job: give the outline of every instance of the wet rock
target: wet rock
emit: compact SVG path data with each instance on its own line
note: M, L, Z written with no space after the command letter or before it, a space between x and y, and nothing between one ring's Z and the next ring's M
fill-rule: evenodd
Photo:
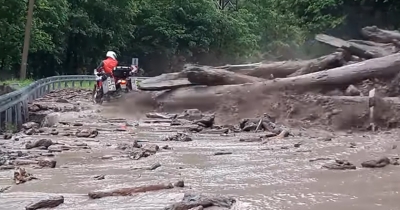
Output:
M34 148L41 147L47 148L54 144L50 139L41 139L34 142L35 143L28 142L25 146L26 149L30 149Z
M80 143L76 143L75 146L82 147L88 147L87 143L79 142Z
M27 135L32 135L40 132L35 128L31 128L31 129L26 130L23 132Z
M177 181L174 185L176 187L178 187L183 188L185 185L183 180L179 180L181 181Z
M0 193L4 193L5 192L11 188L11 186L7 186L5 187L0 187Z
M93 138L97 136L98 136L98 131L96 130L88 129L84 129L82 130L78 130L76 134L77 137L89 138Z
M400 157L393 157L388 159L390 159L390 164L393 165L400 165L399 161L400 159Z
M332 141L332 137L328 136L326 137L322 137L318 138L318 142L319 141L327 142Z
M41 111L41 107L40 109L39 105L35 104L28 106L28 111L31 112L36 112Z
M111 155L104 155L106 156L102 156L101 159L106 160L111 159L114 157Z
M162 148L162 149L167 150L171 150L172 148L168 145L164 145Z
M279 134L283 131L282 127L275 123L275 119L267 114L266 113L260 118L245 118L239 121L239 128L243 131L267 131L271 132L275 134L275 136Z
M144 150L155 154L158 150L159 152L159 146L155 144L147 144L143 146L142 149Z
M258 126L256 122L251 121L248 119L242 119L240 122L240 127L242 130L243 131L251 131L256 130L257 126Z
M50 113L45 116L41 124L43 128L44 127L52 127L58 124L60 119L60 113L58 113L52 112L54 113Z
M50 128L44 127L40 128L38 130L39 133L49 133L50 130L48 129Z
M45 208L54 208L64 203L64 197L62 196L55 196L40 200L31 204L27 206L26 205L26 210L35 210Z
M352 142L349 144L349 148L356 148L357 144L356 146L356 143Z
M383 158L380 158L376 160L372 160L366 161L361 163L361 166L365 168L381 168L386 166L390 164L391 163L390 159L386 157L381 157Z
M242 138L238 140L241 142L261 142L262 140L262 138L260 137L257 137L253 138Z
M53 157L56 156L52 153L42 153L39 155L46 157Z
M361 95L361 91L358 89L353 85L349 85L347 89L345 90L344 94L347 96L359 96Z
M134 140L131 144L125 143L120 143L118 144L116 149L123 150L130 150L134 148L141 148L142 146L143 145L139 144L137 140Z
M210 128L214 125L215 119L215 115L209 115L211 116L207 116L203 117L199 120L194 121L193 123L206 128Z
M169 136L161 140L164 141L181 141L183 142L192 141L192 138L187 135L188 134L182 133L177 133L177 134Z
M58 135L59 133L60 132L55 129L54 129L50 131L50 134L53 135Z
M150 170L154 170L162 166L161 165L160 163L156 163L152 165L147 169Z
M332 170L346 170L350 169L352 170L356 169L356 167L355 165L351 163L346 160L335 160L335 163L332 163L324 165L323 168L326 168Z
M141 158L147 157L151 155L153 155L159 150L159 146L154 144L147 144L140 148L135 148L130 152L129 157L130 158L136 160L140 159Z
M38 160L38 163L37 163L40 167L45 168L55 168L57 163L57 161L48 159L44 159L42 160Z
M177 117L177 114L169 114L157 113L153 112L151 113L147 113L146 116L147 118L156 119L173 119Z
M3 135L3 139L8 140L12 138L12 134L10 133L4 133Z
M214 155L215 156L225 155L229 155L233 153L232 152L220 151L219 152L215 152Z
M31 174L27 172L26 171L24 168L19 168L21 167L17 168L15 172L14 173L14 181L16 185L21 184L31 180L38 179Z
M295 148L299 148L302 144L300 141L299 143L295 143L294 146Z
M234 198L221 196L210 195L210 196L198 194L185 193L185 194L181 202L176 203L168 207L164 208L164 210L187 210L193 208L204 207L202 208L213 207L220 207L229 209L233 206L236 201Z
M39 126L39 124L35 122L28 122L23 124L22 123L22 128L26 130L33 128L38 128Z
M189 132L198 133L196 132L201 132L204 128L205 127L198 125L194 125L196 126L189 127L188 130Z
M184 111L179 115L178 114L177 119L184 119L192 121L196 120L200 120L203 116L202 112L200 110L196 109L188 109Z
M105 179L105 175L99 175L92 177L96 180L101 180Z

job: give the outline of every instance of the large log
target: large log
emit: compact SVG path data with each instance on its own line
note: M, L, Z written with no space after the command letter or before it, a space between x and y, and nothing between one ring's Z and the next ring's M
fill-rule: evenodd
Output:
M331 46L338 48L342 48L348 51L352 54L366 59L377 58L387 56L398 52L398 51L394 44L388 44L384 45L374 44L373 45L371 41L369 44L358 42L351 41L347 41L331 36L323 34L319 34L314 38L318 41Z
M212 86L219 85L240 84L257 82L264 81L264 79L254 77L241 74L237 74L226 70L220 69L216 69L212 67L206 66L190 65L186 65L183 71L176 73L167 73L162 75L147 79L142 81L139 88L142 90L152 91L156 91L170 89L174 89L187 86L198 85L205 85Z
M188 86L192 85L193 84L187 80L185 72L180 72L176 73L168 73L162 74L158 76L149 78L142 81L141 82L139 88L140 90L157 91L170 89Z
M365 79L386 76L395 76L400 70L400 54L395 54L389 56L367 60L358 63L318 72L293 77L276 79L263 82L259 82L250 84L217 86L209 87L193 87L181 88L167 93L158 98L159 102L163 103L164 107L191 108L200 108L208 109L223 104L226 98L222 97L231 95L237 97L263 92L266 93L278 90L283 88L290 89L307 89L329 85L340 86L351 84Z
M213 86L222 85L239 84L259 82L264 81L264 79L259 78L241 74L234 73L226 70L220 69L216 69L204 66L199 66L185 71L186 75L188 79L192 84L201 85Z
M345 56L344 52L334 52L334 53L314 59L309 60L287 61L275 62L266 64L262 64L254 69L247 69L237 70L236 73L240 73L255 77L266 78L264 79L281 78L286 77L296 72L300 75L300 74L319 71L328 69L338 67L343 65L347 59Z
M141 193L145 192L156 191L167 189L172 189L174 185L170 184L160 184L156 185L151 185L136 187L126 188L122 188L113 190L103 191L93 191L88 193L88 196L93 199L95 199L112 196L130 196L137 193Z
M320 71L333 68L338 67L345 65L347 61L351 60L351 54L347 53L347 51L343 50L331 54L326 56L321 57L314 60L314 62L310 62L306 65L300 69L289 75L288 77L298 76L301 75Z
M400 41L400 32L396 30L393 31L381 29L375 26L368 26L361 29L361 32L364 37L375 42L387 43L391 43L395 42Z
M217 69L222 69L230 71L234 71L248 69L253 69L260 66L262 64L261 62L259 63L243 64L232 65L228 65L215 67Z

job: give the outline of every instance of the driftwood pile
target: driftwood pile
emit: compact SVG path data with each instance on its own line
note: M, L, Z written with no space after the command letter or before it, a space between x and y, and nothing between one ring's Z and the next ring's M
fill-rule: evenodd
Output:
M139 88L146 91L152 91L158 93L156 99L164 110L186 108L199 108L203 110L210 110L221 105L230 106L234 111L235 107L226 104L231 99L236 100L240 98L245 101L246 96L253 96L250 100L257 101L266 94L289 90L294 90L298 92L329 93L327 97L334 98L336 102L338 97L346 96L342 100L368 100L368 92L374 88L378 88L378 97L395 96L400 96L400 32L380 29L375 26L363 27L360 32L366 40L344 40L324 34L319 34L314 38L319 42L331 46L334 53L310 60L296 60L236 65L230 65L215 67L187 64L182 71L174 73L168 73L142 81ZM385 100L396 101L391 98L382 98ZM333 93L339 89L339 93Z
M242 86L246 83L251 83L255 86L262 87L265 91L270 91L282 88L296 89L303 88L309 89L312 86L325 86L329 85L342 86L346 87L351 84L367 79L385 77L393 77L400 71L400 40L400 32L380 29L375 26L362 28L361 33L367 40L344 40L323 34L318 34L315 39L320 42L338 49L331 54L309 60L296 60L265 63L261 63L237 65L230 65L215 67L191 65L186 65L181 72L163 74L159 76L148 79L141 82L140 89L150 91L175 90L172 92L178 92L182 90L191 91L186 94L196 98L192 95L207 95L211 96L217 94L237 90L238 86Z

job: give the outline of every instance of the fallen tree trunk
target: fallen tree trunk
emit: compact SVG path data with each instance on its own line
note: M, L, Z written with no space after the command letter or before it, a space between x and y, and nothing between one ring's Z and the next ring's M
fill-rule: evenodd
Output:
M179 72L177 73L170 73L162 74L158 76L149 78L142 81L141 82L139 88L140 90L157 91L170 89L188 86L194 85L192 83L187 80L185 72Z
M317 62L311 62L296 71L288 76L289 77L299 76L300 75L307 74L337 67L343 66L347 63L346 62L351 60L351 54L347 53L345 50L341 50L343 51L336 52L326 56L321 57L316 59Z
M387 43L391 43L395 42L400 41L400 32L396 30L394 31L387 30L381 29L375 26L368 26L361 29L361 32L364 37L375 42Z
M315 87L330 85L339 85L341 86L355 83L355 82L370 78L396 75L400 69L400 54L395 54L385 57L372 59L357 63L332 69L294 77L276 79L263 82L259 82L251 84L217 86L209 87L193 87L181 88L164 94L157 99L165 106L170 105L177 108L199 108L208 109L224 103L225 97L233 96L237 98L241 95L245 96L255 93L266 93L284 88L289 89L309 89Z
M366 59L377 58L387 56L392 54L397 53L398 50L396 48L393 44L390 44L379 46L377 44L373 45L372 43L367 44L361 44L359 40L358 43L356 43L351 41L347 41L331 36L323 34L320 34L316 35L315 39L320 42L337 48L342 48L348 51L352 54Z
M261 63L244 64L233 65L229 65L214 67L217 69L222 69L230 71L234 71L246 69L253 69L260 66L261 65L263 64L260 62Z
M251 83L264 81L265 80L260 78L234 73L226 70L218 69L214 69L206 67L199 67L194 69L186 70L185 72L189 81L193 84L210 86L223 85L238 84Z
M251 71L250 69L246 70L242 69L236 73L240 73L255 77L266 78L264 79L283 78L296 72L300 75L301 74L309 72L314 72L324 70L341 66L345 63L346 59L344 52L334 52L334 53L314 59L309 60L289 61L275 62L266 64L262 64Z
M264 81L264 79L254 77L241 74L237 74L226 70L220 69L216 69L211 67L205 66L188 65L182 72L176 73L171 73L163 74L159 76L147 79L142 81L139 88L142 90L152 91L156 91L170 89L175 89L181 87L197 85L203 85L212 86L219 85L240 84L257 82Z
M168 189L172 189L174 185L170 184L166 184L168 185L162 184L158 184L160 185L151 185L136 187L128 188L124 188L112 190L104 191L97 191L89 192L88 195L90 198L95 199L112 196L130 196L134 194L139 193Z

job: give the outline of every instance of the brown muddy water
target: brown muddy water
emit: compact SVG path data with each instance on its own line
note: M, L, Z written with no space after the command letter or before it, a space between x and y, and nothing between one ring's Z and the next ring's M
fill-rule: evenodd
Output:
M131 124L140 123L135 127L127 127L128 131L111 131L123 124L114 122L98 122L105 114L87 110L78 114L62 114L62 121L80 121L87 127L99 127L110 129L102 132L95 139L75 138L58 136L52 137L53 141L68 143L77 141L87 143L91 150L67 151L56 156L57 167L53 169L34 169L27 167L27 171L40 178L20 185L13 185L12 178L13 171L0 171L0 187L12 185L11 190L0 194L0 209L23 209L32 201L52 195L64 195L65 203L54 209L105 210L133 209L138 210L155 210L162 209L172 203L180 200L185 192L195 192L230 195L240 200L235 209L252 210L321 210L395 210L400 209L399 191L400 187L400 166L390 165L384 168L372 169L360 168L360 162L382 156L398 156L399 149L392 147L399 143L399 131L384 132L373 135L366 133L351 134L343 133L333 133L317 130L304 130L294 131L295 137L273 140L264 145L259 142L239 142L240 137L260 135L242 133L226 136L215 134L192 134L192 142L171 142L159 141L164 137L184 128L172 127L165 123L150 124L131 120L129 116L123 116ZM93 200L88 198L87 193L92 190L100 190L142 185L173 182L184 179L186 188L144 193L128 197L109 197ZM134 160L123 157L121 151L115 149L118 143L130 142L134 139L157 144L160 146L169 145L173 150L163 150L150 157ZM346 159L357 165L357 170L332 171L320 168L332 160L325 160L310 162L314 158L329 158L336 159ZM147 167L158 162L162 165L155 170L133 170L138 167ZM13 144L16 150L23 142L35 137L27 137ZM217 156L212 154L221 151L227 151L233 154ZM105 174L105 180L96 180L92 177ZM322 141L327 135L333 135L332 141ZM107 117L121 117L108 113ZM112 159L101 159L105 156L112 156ZM356 143L354 148L349 147L350 143ZM301 143L300 147L293 147L297 143Z

